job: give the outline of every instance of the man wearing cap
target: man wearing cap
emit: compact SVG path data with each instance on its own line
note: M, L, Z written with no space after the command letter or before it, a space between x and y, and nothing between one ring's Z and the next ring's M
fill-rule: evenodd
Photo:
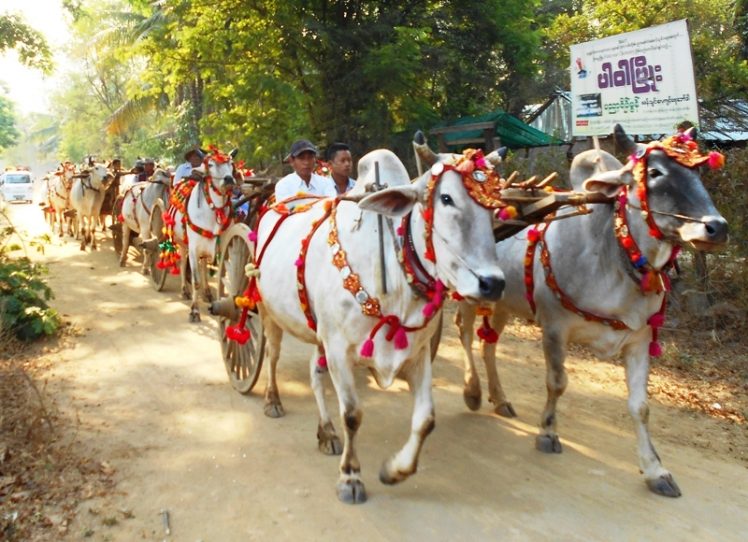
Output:
M275 185L275 197L278 202L300 194L333 197L337 195L334 182L330 178L321 176L314 173L317 149L309 140L298 140L292 144L287 160L295 171L283 178Z
M173 186L177 186L183 179L189 177L193 169L200 166L204 158L204 154L197 148L192 148L186 152L184 156L185 162L178 166L174 174L173 182Z
M355 181L350 176L353 165L352 157L349 146L344 143L333 143L326 149L326 158L330 166L330 175L334 182L337 194L340 195L344 194L355 187Z

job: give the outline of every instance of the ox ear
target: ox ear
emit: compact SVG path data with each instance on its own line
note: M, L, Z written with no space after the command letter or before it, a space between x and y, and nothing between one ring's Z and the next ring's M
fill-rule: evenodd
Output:
M238 148L234 148L231 152L230 150L229 156L230 156L232 160L234 160L238 153Z
M582 186L585 191L593 193L600 193L608 197L614 197L626 186L633 182L633 177L630 170L624 168L618 170L602 172L584 181Z
M401 217L410 212L415 204L421 198L421 191L417 183L408 185L389 188L376 192L365 197L357 205L362 209L367 210L390 217Z

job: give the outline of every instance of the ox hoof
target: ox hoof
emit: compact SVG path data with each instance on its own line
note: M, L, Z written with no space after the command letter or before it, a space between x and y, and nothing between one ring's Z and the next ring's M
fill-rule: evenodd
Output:
M516 418L517 416L516 412L510 402L505 402L495 407L494 412L498 415L502 417L509 418Z
M126 267L126 262L124 261L120 261L119 264L119 266L123 268Z
M341 455L343 450L343 446L340 438L336 435L333 427L331 423L328 423L323 426L319 425L317 433L318 443L318 448L324 455Z
M147 267L146 267L141 270L141 271L144 276L150 276L150 269Z
M463 391L463 398L465 403L469 410L476 411L480 408L481 404L481 393L479 388L477 391L477 393L470 389L466 387Z
M382 466L379 473L379 478L382 483L388 485L393 485L401 482L408 478L411 474L415 473L415 467L412 472L404 472L393 468L391 464L391 460L387 460Z
M655 479L647 479L646 483L651 492L656 494L668 497L676 498L681 496L681 491L670 473L661 476Z
M284 408L280 402L267 402L264 406L264 413L267 417L274 418L279 418L284 416L285 414Z
M367 498L365 487L361 481L357 479L348 479L337 484L337 495L340 501L347 504L360 504L366 502Z
M197 323L201 322L201 318L199 312L195 311L190 313L189 317L189 321L192 323Z
M536 449L544 453L562 453L562 447L559 439L557 435L547 435L538 435L536 438Z
M190 292L186 290L183 290L181 294L183 299L186 300L190 300L192 297Z

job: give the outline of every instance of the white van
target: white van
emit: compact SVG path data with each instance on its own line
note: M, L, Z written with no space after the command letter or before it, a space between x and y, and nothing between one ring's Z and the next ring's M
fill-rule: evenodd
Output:
M0 175L0 192L2 192L3 199L7 202L18 201L22 201L31 203L33 198L33 183L31 174L29 170L8 169Z

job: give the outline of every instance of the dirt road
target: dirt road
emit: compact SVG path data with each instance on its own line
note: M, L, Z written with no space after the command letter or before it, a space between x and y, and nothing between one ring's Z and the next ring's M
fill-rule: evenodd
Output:
M135 262L119 269L109 240L96 253L84 253L69 239L46 249L56 307L79 332L69 348L55 354L59 360L46 388L73 419L79 418L79 433L89 453L116 469L117 492L85 502L67 536L75 539L128 541L137 540L213 541L280 540L744 540L748 518L748 471L745 463L711 445L723 432L718 422L703 415L652 402L651 431L665 466L672 471L685 496L670 500L649 493L638 470L633 429L626 410L623 371L618 365L569 358L570 387L561 402L559 427L566 452L554 457L534 451L534 437L545 394L542 356L532 332L506 332L500 348L504 385L520 417L510 421L493 415L486 403L478 413L467 412L461 394L461 353L450 325L433 370L437 423L424 448L418 474L397 487L381 486L377 476L381 462L402 445L408 433L412 402L403 384L382 392L363 371L357 376L365 410L358 448L370 501L354 508L337 502L334 490L338 460L320 454L316 447L317 412L307 381L307 347L286 339L279 375L286 416L275 421L262 415L263 375L252 396L240 396L228 384L216 338L217 324L207 315L200 324L188 324L188 304L178 299L176 282L168 282L166 292L155 293ZM33 232L43 228L36 207L13 205L10 210L17 224ZM172 534L165 536L160 510L169 510ZM104 517L120 518L107 527ZM120 510L132 511L128 520Z

